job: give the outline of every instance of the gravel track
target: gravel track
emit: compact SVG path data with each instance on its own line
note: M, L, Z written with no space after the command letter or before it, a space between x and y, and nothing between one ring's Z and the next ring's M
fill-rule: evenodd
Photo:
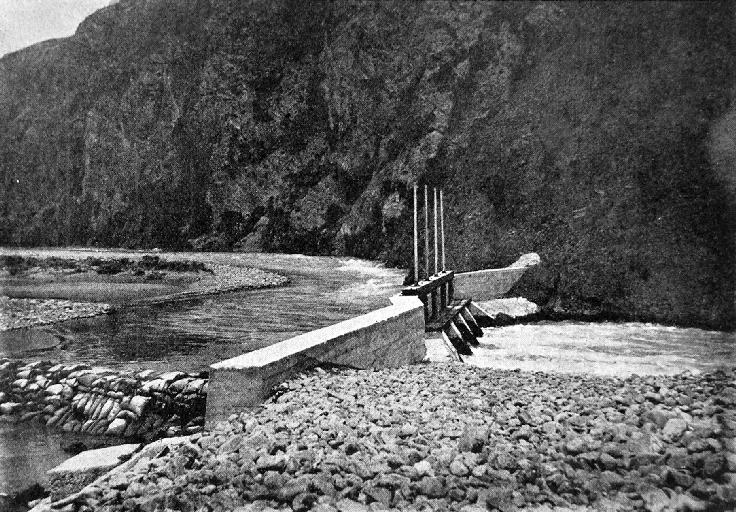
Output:
M736 417L736 374L732 369L709 374L618 378L484 369L454 363L417 365L381 371L316 371L282 384L270 401L259 408L219 424L212 433L195 436L155 458L142 458L131 469L89 489L65 507L65 511L117 510L289 510L354 511L395 509L406 510L550 510L733 510L736 505Z

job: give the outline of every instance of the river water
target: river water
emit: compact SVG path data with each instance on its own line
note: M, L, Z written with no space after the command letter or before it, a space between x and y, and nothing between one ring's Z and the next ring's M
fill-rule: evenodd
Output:
M670 375L687 371L698 373L736 364L736 335L732 332L711 331L634 322L617 323L611 322L596 323L573 321L552 322L545 321L532 324L522 324L484 330L479 347L473 347L473 355L464 358L467 364L500 369L520 369L528 371L550 371L568 373L581 373L605 376L626 377L633 374L646 375Z
M205 253L165 253L167 258L196 260L210 263L247 266L271 271L290 277L291 283L283 287L227 293L173 304L128 309L92 319L67 322L39 328L39 334L63 340L59 347L32 357L62 361L77 361L111 368L197 371L206 369L211 363L276 343L298 334L329 325L390 304L388 298L399 291L404 275L402 271L388 268L376 263L357 259L275 254ZM45 472L69 457L61 449L61 444L76 439L35 426L0 423L0 493L18 492L35 481L43 481ZM32 250L35 255L84 258L88 256L125 257L135 253L118 251L74 250ZM4 254L20 253L28 255L32 252L3 249Z
M85 322L74 322L42 328L44 335L63 339L62 346L42 355L48 359L85 362L114 368L203 370L213 362L272 344L297 334L328 325L388 304L388 297L399 290L404 273L372 262L354 259L271 254L204 253L165 253L170 258L255 267L276 272L291 278L290 286L279 288L228 293L181 303L127 310ZM734 365L734 334L633 323L542 322L486 330L485 335L466 363L489 367L591 373L603 375L656 374L712 370L723 364ZM45 471L69 457L59 447L70 439L37 426L0 424L0 492L16 492L35 481L43 481ZM33 252L43 256L73 257L100 256L122 257L131 254L118 251L47 250Z
M255 267L288 276L291 281L288 286L220 294L178 303L124 309L115 313L93 318L60 323L36 329L42 336L51 336L62 342L59 348L43 353L42 357L53 360L81 362L119 369L145 369L195 371L206 369L209 364L272 344L304 332L335 323L389 304L388 297L398 292L404 276L400 270L386 268L377 263L355 259L276 254L200 253L165 253L168 259L193 259L208 263ZM97 256L124 257L132 254L118 251L46 250L33 252L42 256L75 257Z

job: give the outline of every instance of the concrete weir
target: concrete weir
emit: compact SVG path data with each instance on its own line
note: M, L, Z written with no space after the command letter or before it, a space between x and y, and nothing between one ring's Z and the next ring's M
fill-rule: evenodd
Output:
M402 294L391 298L392 305L324 328L318 329L248 353L211 365L206 407L205 428L210 427L230 416L261 404L276 385L303 371L325 364L365 369L395 367L422 361L426 353L425 332L438 331L448 345L453 347L458 357L472 353L469 347L478 344L477 338L483 334L475 318L470 293L477 293L483 298L490 296L496 297L512 286L529 267L539 262L539 256L533 253L524 255L509 267L458 274L444 270L403 290ZM461 299L453 300L453 289Z
M420 362L425 354L424 334L425 328L422 302L417 297L397 296L391 298L392 305L336 324L300 335L267 347L211 365L206 412L206 425L210 426L219 421L226 420L230 414L237 413L262 403L274 386L303 371L322 364L329 364L359 368L385 368Z
M211 365L206 402L205 427L211 427L233 414L249 410L265 401L274 387L303 371L322 365L335 365L362 369L395 367L421 362L427 353L426 334L434 346L443 345L450 359L462 361L462 355L472 353L469 346L478 344L477 338L484 334L476 319L486 316L487 312L472 303L470 294L478 295L481 299L494 298L507 291L529 267L539 262L539 257L533 253L523 256L510 267L458 274L448 270L436 271L434 275L405 288L401 294L391 298L391 305L345 321L291 338L270 346ZM129 461L120 465L119 453L112 448L109 452L91 452L77 457L50 472L53 481L52 496L45 501L46 507L52 500L58 500L54 505L65 506L85 490L65 498L97 477L117 465L110 473L120 473L144 453L148 453L162 443L179 443L183 437L170 440L161 440L146 447ZM138 449L134 444L123 447L127 457Z
M454 282L456 297L469 298L478 301L488 300L497 298L507 293L529 268L540 263L540 256L535 253L528 253L523 255L515 262L508 266L503 268L487 269L468 272L456 273Z

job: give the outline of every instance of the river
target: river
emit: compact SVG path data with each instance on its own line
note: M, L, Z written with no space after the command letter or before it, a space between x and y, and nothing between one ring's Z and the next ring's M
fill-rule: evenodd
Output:
M290 276L291 282L287 287L229 293L168 305L126 310L85 322L43 327L45 334L63 339L63 346L43 354L44 358L69 361L81 361L109 367L134 369L138 368L200 370L212 362L272 344L297 334L328 325L388 304L388 297L399 290L404 273L372 262L354 259L273 254L203 253L166 253L167 257L225 264L251 266ZM485 330L485 335L466 363L482 366L540 371L559 371L624 376L631 374L668 374L689 370L695 372L711 370L723 364L734 364L734 334L729 333L630 323L541 322ZM0 492L15 492L35 481L42 481L46 470L69 457L60 448L61 443L70 441L69 435L49 432L35 425L0 424ZM100 256L122 257L131 253L116 251L69 250L33 251L41 256L75 257Z
M531 324L521 324L484 330L479 347L473 348L473 355L464 358L467 364L502 369L519 369L527 371L552 371L564 373L581 373L624 378L632 374L647 375L671 375L687 371L697 373L716 370L721 367L736 365L736 335L732 332L711 331L694 328L684 328L637 322L616 322L544 321Z
M377 263L357 259L274 254L204 253L165 253L169 259L191 259L209 263L255 267L288 276L292 282L283 287L220 294L180 303L124 309L118 312L89 320L66 322L36 329L41 333L62 340L60 348L42 354L46 359L80 362L120 369L141 369L195 371L206 369L209 364L272 344L298 334L322 327L389 304L388 297L398 292L404 276L403 271L386 268ZM91 256L124 257L132 254L118 251L60 250L33 251L42 256L81 257Z
M165 253L168 259L189 259L220 264L248 266L275 272L290 277L290 284L283 287L226 293L173 304L128 309L89 320L68 322L38 328L39 332L63 340L59 347L34 357L62 361L77 361L111 368L197 371L206 369L211 363L266 346L298 334L329 325L389 304L388 298L400 289L405 273L373 262L358 259L275 254L211 253ZM46 471L69 456L61 450L61 444L77 439L35 426L0 424L0 493L16 492L35 481L42 481ZM96 257L125 257L138 252L60 249L21 251L3 248L3 253L73 258Z

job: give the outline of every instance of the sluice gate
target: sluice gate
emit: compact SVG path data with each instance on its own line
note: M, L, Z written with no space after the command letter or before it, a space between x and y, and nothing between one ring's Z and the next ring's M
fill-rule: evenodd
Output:
M438 201L438 188L433 188L433 223L434 227L433 246L434 274L430 274L430 241L431 233L429 227L430 208L429 201L430 196L428 186L424 184L424 273L425 279L420 280L421 274L419 262L419 243L418 184L413 186L414 219L414 266L413 270L414 284L403 289L402 295L416 296L422 301L424 308L425 332L441 332L446 341L452 344L459 355L468 355L472 353L470 347L479 345L478 338L484 334L470 310L471 298L455 299L454 294L454 271L446 269L444 215L444 193L440 188Z
M470 309L471 299L454 299L452 295L452 281L454 276L452 272L447 272L421 283L402 289L402 295L417 296L424 305L425 332L441 332L446 341L452 345L459 355L468 355L472 353L470 347L479 345L478 338L483 336L483 332Z

